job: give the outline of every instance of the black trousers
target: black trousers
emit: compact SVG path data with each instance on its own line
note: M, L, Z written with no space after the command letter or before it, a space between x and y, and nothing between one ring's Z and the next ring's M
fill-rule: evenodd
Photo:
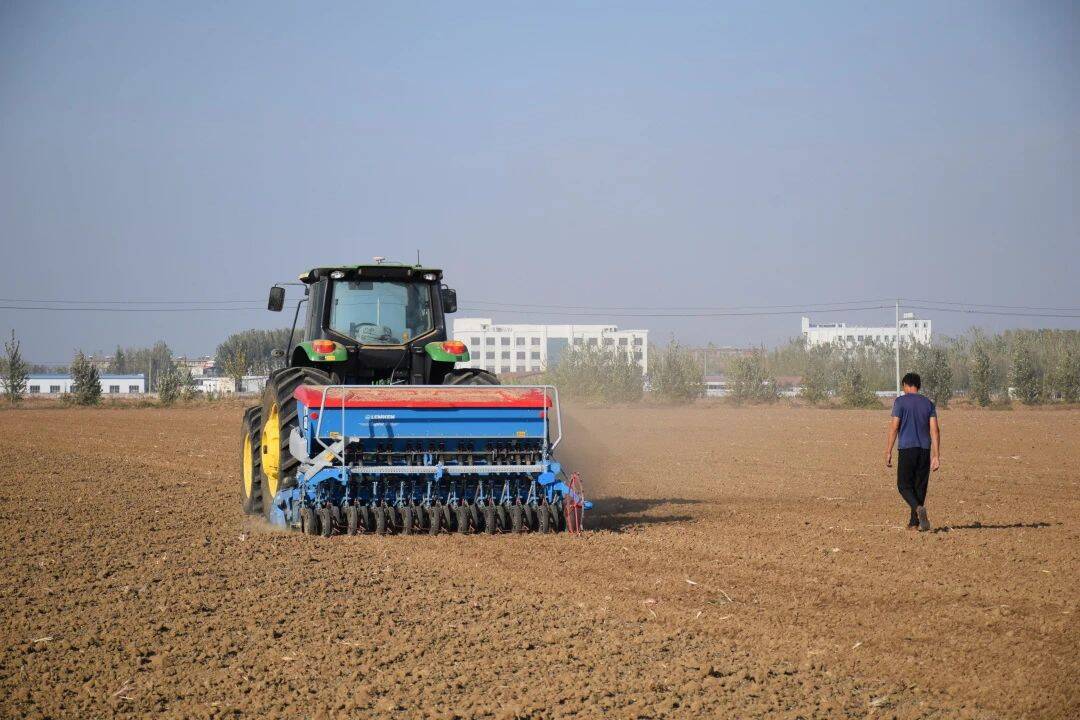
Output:
M897 486L899 492L911 508L909 525L914 526L918 524L916 508L925 504L927 490L930 473L930 450L916 447L900 449L898 453L897 476Z

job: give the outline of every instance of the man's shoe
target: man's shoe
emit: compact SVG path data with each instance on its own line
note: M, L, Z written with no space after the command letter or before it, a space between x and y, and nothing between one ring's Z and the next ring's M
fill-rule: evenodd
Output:
M926 510L924 506L919 506L916 510L919 522L919 531L927 531L931 530L931 526L929 522Z

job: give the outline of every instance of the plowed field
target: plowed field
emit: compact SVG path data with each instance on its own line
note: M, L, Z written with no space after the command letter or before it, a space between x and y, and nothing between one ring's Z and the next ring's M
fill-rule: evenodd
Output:
M570 412L565 464L580 470L596 505L585 536L310 537L274 531L239 513L239 407L181 409L27 409L0 411L0 501L4 581L0 587L0 711L20 717L381 717L422 718L901 717L1080 717L1080 411L943 411L944 467L931 481L928 506L936 533L905 531L907 512L881 459L887 412L810 410L797 408L577 409Z

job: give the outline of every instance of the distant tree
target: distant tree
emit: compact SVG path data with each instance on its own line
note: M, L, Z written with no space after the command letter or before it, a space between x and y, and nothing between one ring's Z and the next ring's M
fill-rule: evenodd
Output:
M250 367L245 349L241 345L237 345L229 349L229 350L220 361L221 366L227 376L233 380L235 393L242 391L242 381L244 376L247 375Z
M751 353L734 358L729 366L728 377L728 386L731 397L737 402L771 402L776 400L777 394L775 378L770 375L767 367L765 352L756 350Z
M46 374L50 373L61 374L69 374L70 370L67 366L59 365L51 365L36 363L29 363L27 366L29 374Z
M1035 352L1031 346L1031 338L1025 334L1019 334L1014 343L1011 357L1010 380L1016 395L1023 403L1031 405L1041 403L1043 398L1042 375Z
M195 398L197 394L197 387L193 376L189 367L185 366L175 366L175 371L177 375L177 382L180 398L186 401L189 401Z
M81 405L94 405L100 401L101 393L100 376L98 370L86 357L82 352L78 350L71 365L71 373L73 381L71 395L75 403Z
M170 405L179 400L190 400L194 398L196 393L196 385L189 368L178 363L172 363L161 373L158 388L159 401L164 405Z
M818 346L808 350L803 371L803 383L800 395L803 399L812 404L817 404L827 401L830 393L831 386L830 379L831 375L832 355L831 348L827 346Z
M289 341L290 329L267 330L251 329L229 335L217 348L215 355L217 365L222 368L230 358L236 359L240 351L248 366L243 374L267 374L272 370L282 366L285 361L272 357L272 350L284 348Z
M1080 398L1080 353L1076 347L1070 351L1064 351L1060 353L1050 371L1047 383L1051 391L1064 402L1077 402Z
M128 348L125 352L126 358L127 372L142 373L147 379L147 392L158 392L159 381L165 369L171 367L173 363L173 352L164 341L159 341L150 347Z
M616 348L570 347L563 351L556 366L547 371L546 380L571 397L596 402L616 403L635 402L641 399L643 392L643 379L641 367L627 352Z
M977 342L972 346L970 371L971 383L971 395L973 400L983 407L990 405L992 398L993 364L987 343L983 342Z
M157 388L159 400L162 405L172 405L180 396L180 392L179 373L175 364L170 364L159 373L158 377Z
M4 391L11 405L15 405L19 403L26 391L30 372L28 366L22 358L20 344L12 329L10 341L5 342L5 357L2 366L2 373L4 384Z
M659 397L670 402L689 402L704 395L705 387L703 369L690 352L681 347L673 338L666 348L651 350L650 370L649 374L652 390Z
M875 393L867 384L862 371L856 363L849 360L844 363L840 378L839 396L846 407L869 407L879 404Z
M127 357L121 347L117 346L115 353L108 367L108 372L115 374L126 374L131 372Z
M947 407L953 393L952 386L952 371L946 349L942 347L918 344L912 348L912 364L921 377L922 383L921 391L937 405L943 408Z

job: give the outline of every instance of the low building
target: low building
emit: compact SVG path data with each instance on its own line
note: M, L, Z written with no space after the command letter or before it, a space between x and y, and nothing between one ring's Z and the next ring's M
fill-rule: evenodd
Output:
M203 393L219 395L228 395L237 394L235 378L222 376L208 376L193 376L196 390ZM262 392L268 377L264 375L247 375L242 378L240 385L240 394L258 394Z
M725 397L728 393L727 383L725 376L721 375L706 375L704 378L705 392L705 397Z
M99 375L99 381L103 395L131 395L144 394L146 390L145 376L141 374L112 374L104 373ZM29 374L27 385L27 394L32 396L43 395L60 395L71 392L74 380L70 374L44 374Z
M470 355L470 362L460 364L464 367L480 368L496 373L538 373L557 364L562 351L569 346L620 349L641 366L643 373L648 373L648 330L621 330L615 325L551 325L529 324L494 324L490 318L459 318L454 321L453 336L467 345Z
M180 357L175 360L176 367L188 369L193 377L201 377L215 374L215 359L209 356L204 356L197 358L192 358Z
M874 343L895 346L897 335L896 325L878 326L850 326L845 323L814 323L807 317L802 317L802 333L808 347L831 344L836 344L846 347ZM899 336L902 344L930 344L932 336L931 320L918 318L911 312L903 314L899 328Z
M804 386L802 376L776 376L775 379L777 395L781 397L797 397L801 395Z

